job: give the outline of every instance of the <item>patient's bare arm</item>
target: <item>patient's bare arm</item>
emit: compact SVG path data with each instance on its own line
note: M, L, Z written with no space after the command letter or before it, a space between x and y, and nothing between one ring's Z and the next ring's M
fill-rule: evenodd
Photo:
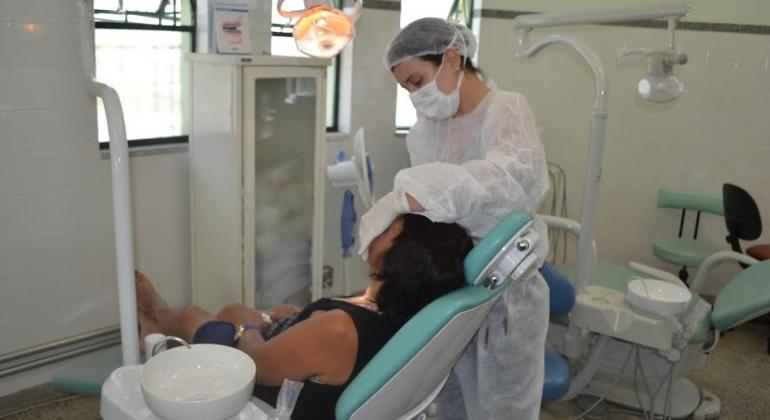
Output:
M264 320L263 314L268 315L274 322L288 317L298 312L299 309L293 305L285 304L279 305L268 310L263 310L250 308L242 304L233 304L225 307L216 314L217 319L237 325L243 323L251 323L258 326L264 331L270 324Z

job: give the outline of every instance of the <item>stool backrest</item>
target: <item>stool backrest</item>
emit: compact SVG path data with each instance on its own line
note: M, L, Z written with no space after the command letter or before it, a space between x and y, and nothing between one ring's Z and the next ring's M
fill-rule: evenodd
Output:
M739 242L739 240L753 240L758 238L762 232L762 227L760 214L756 203L752 197L747 191L740 187L726 182L723 186L723 197L724 215L726 226L728 233L727 240L735 252L742 253Z
M677 191L661 189L658 195L658 206L662 208L670 208L710 213L717 215L722 215L724 210L723 205L723 201L721 197L704 194L689 192Z

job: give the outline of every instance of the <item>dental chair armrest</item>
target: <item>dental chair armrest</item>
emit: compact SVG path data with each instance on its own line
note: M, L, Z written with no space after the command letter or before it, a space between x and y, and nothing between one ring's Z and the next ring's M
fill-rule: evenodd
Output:
M683 287L688 289L688 286L680 279L676 276L668 272L637 262L632 261L628 263L631 268L635 270L646 274L658 279L666 281Z
M572 233L575 237L580 237L582 228L579 222L569 219L557 216L549 215L543 215L539 214L538 217L550 228L554 228L559 230L563 230Z
M758 260L740 253L729 251L720 251L710 255L702 262L694 279L690 287L691 291L698 294L702 293L709 272L712 268L725 261L733 261L743 263L749 265L753 265L759 262Z
M569 219L561 217L549 215L538 215L539 218L547 225L549 229L553 229L562 230L570 233L577 238L580 238L582 232L582 228L579 222ZM595 267L597 259L597 251L596 242L593 240L591 258Z

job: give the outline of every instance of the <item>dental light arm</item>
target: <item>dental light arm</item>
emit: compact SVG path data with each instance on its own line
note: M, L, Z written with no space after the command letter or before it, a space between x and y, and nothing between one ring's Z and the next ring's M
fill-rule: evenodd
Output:
M629 8L609 10L600 10L576 12L560 12L524 15L516 17L513 22L515 31L521 30L528 31L536 28L566 26L585 24L615 23L622 22L660 19L671 20L677 20L687 15L691 9L687 3L666 3L657 5L635 8Z
M605 139L605 125L608 111L607 98L607 79L601 61L591 49L575 38L558 34L550 35L533 42L529 42L529 33L536 28L554 27L581 24L615 23L636 20L664 19L669 21L668 42L673 43L673 23L685 16L689 13L689 4L676 3L649 7L594 11L550 13L518 16L513 22L514 31L518 38L516 45L516 56L526 59L535 55L548 45L560 44L572 47L587 61L594 73L596 93L594 106L582 208L581 215L581 234L578 241L577 271L575 283L576 293L583 293L589 282L589 275L593 270L591 253L594 237L598 198L598 192L602 170L601 165Z

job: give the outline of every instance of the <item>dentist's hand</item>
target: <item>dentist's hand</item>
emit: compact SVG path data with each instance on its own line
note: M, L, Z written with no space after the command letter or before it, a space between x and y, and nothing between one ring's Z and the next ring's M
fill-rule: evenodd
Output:
M391 191L376 202L361 218L359 223L358 232L359 249L358 253L364 260L368 262L368 253L370 243L378 236L384 232L399 215L410 212L409 205L405 194Z

